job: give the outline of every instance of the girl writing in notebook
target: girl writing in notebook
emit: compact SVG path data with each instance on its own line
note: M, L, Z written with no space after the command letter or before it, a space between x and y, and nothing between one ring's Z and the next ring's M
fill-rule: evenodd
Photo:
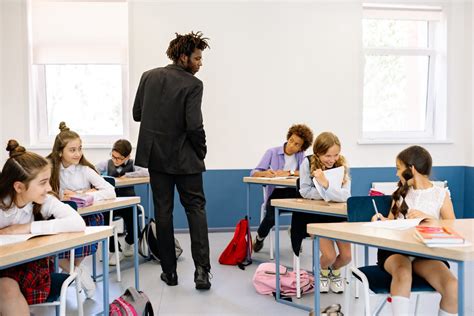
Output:
M285 176L299 176L299 167L304 158L304 152L311 144L313 140L313 134L310 128L302 124L297 124L290 127L287 133L286 142L281 146L271 148L266 151L256 168L251 171L251 177L269 177L271 178ZM276 188L272 184L265 187L265 216L259 226L256 237L253 244L253 250L258 253L263 247L265 239L275 224L275 209L270 203L271 199L292 198L297 197L297 193L294 188Z
M51 234L65 232L76 232L85 230L85 223L78 213L69 206L60 202L55 196L48 194L51 190L49 182L51 174L51 167L47 160L37 154L27 151L14 140L10 140L6 148L10 157L4 164L0 177L0 239L7 234ZM44 258L0 271L0 315L29 315L28 304L36 304L45 302L50 292L51 280L50 275L53 271L54 265L51 258Z
M84 156L82 152L82 143L81 139L77 133L69 129L63 121L59 125L60 132L56 137L51 154L47 158L52 162L52 173L50 182L53 191L59 195L61 199L66 200L77 194L83 194L92 195L95 201L115 198L116 196L114 187L104 180L97 172L94 167ZM92 298L95 291L95 284L92 279L89 270L86 266L81 264L85 257L94 253L97 249L97 244L92 244L75 250L75 265L81 281L81 285L87 298ZM104 225L104 219L102 214L98 214L83 217L88 226ZM69 252L61 255L60 265L63 270L69 271Z
M432 166L432 158L427 150L419 146L412 146L399 153L396 159L397 176L399 177L398 189L392 194L392 206L388 218L376 214L371 220L399 220L417 218L450 219L455 219L454 211L449 192L446 188L434 186L429 177ZM378 249L378 265L392 276L391 290L393 315L409 315L409 300L413 273L422 277L437 291L441 294L440 310L438 315L445 316L457 315L457 280L450 271L447 262L406 255Z
M340 154L341 150L341 144L337 136L330 132L323 132L317 136L313 146L313 155L306 157L300 167L300 173L299 192L303 198L339 202L345 202L350 197L351 183L349 175L349 169L345 158ZM335 242L331 240L321 238L320 243L320 249L321 253L320 262L321 266L320 285L320 293L326 293L330 290L335 293L342 293L344 290L344 283L341 277L340 269L346 265L351 261L351 248L349 243L338 241ZM307 223L322 223L346 221L346 219L330 216L303 213L295 212L292 217L292 225L291 236L293 248L296 254L299 252L303 238L307 236L306 227ZM330 182L326 177L324 171L337 168L342 166L344 175L341 183ZM316 187L314 180L320 187L319 191ZM335 244L337 246L339 254L336 254Z

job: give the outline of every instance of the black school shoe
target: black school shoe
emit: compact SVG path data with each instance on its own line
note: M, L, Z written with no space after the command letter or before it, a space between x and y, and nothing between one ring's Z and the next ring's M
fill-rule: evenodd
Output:
M258 239L260 238L256 237L253 243L253 250L254 252L258 252L263 248L264 244L264 239L260 240Z
M169 286L175 286L178 284L178 280L177 273L175 272L168 273L162 272L160 277L162 281L163 281Z
M211 285L209 278L210 269L201 266L197 266L194 275L194 280L196 289L201 290L206 290L210 289Z

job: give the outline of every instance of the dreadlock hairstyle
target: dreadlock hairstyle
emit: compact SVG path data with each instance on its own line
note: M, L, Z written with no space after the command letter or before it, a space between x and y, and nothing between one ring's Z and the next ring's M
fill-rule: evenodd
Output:
M53 192L59 195L60 187L60 175L61 157L64 149L71 140L80 139L80 136L76 132L72 131L66 126L65 122L60 122L59 128L60 132L56 137L53 146L52 151L46 158L50 160L52 164L52 172L50 182ZM90 167L92 169L97 172L94 166L82 155L82 156L78 164Z
M408 206L405 201L405 198L411 185L408 184L408 181L413 178L411 167L415 167L416 171L423 175L428 176L430 175L432 166L432 158L427 150L420 146L412 146L407 148L398 154L396 159L400 162L403 163L406 168L401 174L405 181L399 181L397 190L392 195L392 202L393 200L391 211L396 220L401 213L405 217L408 210Z
M16 203L17 199L17 193L14 187L14 183L18 181L23 183L27 190L31 181L36 178L39 173L49 166L49 162L41 156L35 153L28 151L15 140L9 140L6 149L9 153L9 159L6 161L0 174L0 209L6 211L12 207L12 204ZM41 205L33 202L33 209L34 221L43 220L41 213Z
M203 37L203 33L199 31L195 33L193 32L183 35L176 33L176 38L171 41L168 48L166 52L167 56L175 63L177 63L181 55L183 54L189 57L191 56L195 49L203 50L209 47L208 42L209 38Z
M321 161L319 157L327 153L332 146L336 145L341 149L341 144L337 136L330 132L323 132L318 135L314 142L313 147L313 155L310 156L310 173L312 175L315 170L320 169L325 170L326 168L324 164ZM339 159L334 163L334 168L342 166L344 167L344 183L349 180L349 168L347 164L346 160L343 155L339 155Z

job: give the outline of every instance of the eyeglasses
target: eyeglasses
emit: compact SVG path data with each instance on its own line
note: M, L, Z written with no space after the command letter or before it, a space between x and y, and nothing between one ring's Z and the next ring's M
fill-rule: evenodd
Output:
M123 161L127 158L126 157L120 156L116 156L112 153L109 155L111 155L111 159L115 161Z

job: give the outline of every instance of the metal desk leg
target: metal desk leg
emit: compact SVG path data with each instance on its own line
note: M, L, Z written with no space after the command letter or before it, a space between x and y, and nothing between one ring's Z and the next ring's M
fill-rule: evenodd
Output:
M138 291L140 289L139 286L139 275L138 268L139 270L138 261L138 231L137 210L137 205L133 205L133 221L134 231L133 235L134 245L134 259L135 279L135 287Z
M246 195L247 197L246 204L247 214L247 218L249 221L249 227L250 225L250 185L251 184L247 183Z
M281 296L280 289L280 272L279 268L280 264L280 257L279 236L279 216L280 212L278 207L275 207L275 258L276 280L276 299L279 303L281 301L280 294Z
M313 243L313 260L314 282L315 282L314 289L315 287L314 296L314 314L315 316L320 315L320 293L319 289L320 279L320 267L319 246L319 240L320 240L319 236L314 236Z
M464 305L464 290L465 286L464 281L464 262L460 261L459 263L458 261L458 314L459 316L463 316L465 311L464 310L465 306Z
M109 244L108 238L105 238L102 242L102 255L103 259L102 263L103 269L103 303L104 315L109 315L109 267L108 246L109 248L108 242Z

